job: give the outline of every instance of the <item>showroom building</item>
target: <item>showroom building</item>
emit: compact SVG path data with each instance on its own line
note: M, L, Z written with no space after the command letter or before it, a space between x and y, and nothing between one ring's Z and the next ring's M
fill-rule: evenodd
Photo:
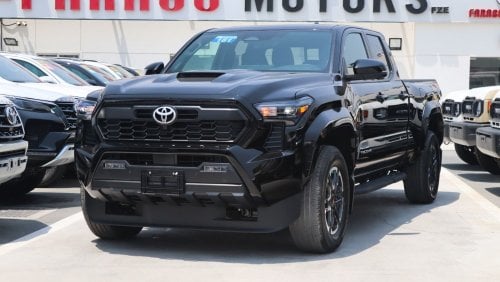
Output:
M403 78L436 78L444 92L482 86L500 84L500 0L276 0L0 0L1 38L0 50L12 52L19 52L49 56L69 56L123 64L140 69L151 62L165 61L181 47L185 41L198 32L214 27L308 22L312 24L350 24L374 29L382 32L387 38Z

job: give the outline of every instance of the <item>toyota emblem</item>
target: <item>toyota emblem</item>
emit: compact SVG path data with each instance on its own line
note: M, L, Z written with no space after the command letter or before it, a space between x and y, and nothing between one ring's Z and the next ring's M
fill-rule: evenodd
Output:
M157 108L153 113L153 117L156 122L162 125L167 125L171 124L176 120L177 114L175 109L169 106L164 106Z
M17 112L14 107L8 106L4 109L4 113L6 117L6 119L10 125L15 125L18 123L17 116Z

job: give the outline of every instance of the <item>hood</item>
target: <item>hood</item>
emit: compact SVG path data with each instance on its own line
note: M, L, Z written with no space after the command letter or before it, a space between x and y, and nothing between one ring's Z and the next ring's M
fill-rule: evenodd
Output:
M23 83L22 85L30 88L44 90L58 93L63 96L73 96L78 97L85 98L91 91L82 87L77 86L60 84L42 83Z
M441 99L441 103L442 103L447 100L452 100L455 102L461 102L466 98L464 97L470 96L470 90L458 90L460 91L456 91L450 92L444 95Z
M496 94L500 91L500 86L492 86L488 87L483 87L471 89L469 95L466 96L471 97L475 97L476 99L485 100L490 100L494 98Z
M11 96L38 100L42 100L54 102L58 99L63 97L68 96L60 93L26 86L24 84L16 83L4 83L0 82L0 95Z
M106 87L104 99L146 99L179 100L187 98L191 100L245 100L252 103L266 101L293 99L296 93L305 89L326 85L332 85L333 81L328 73L291 73L263 72L243 70L232 70L227 72L194 72L167 74L142 77L112 82Z

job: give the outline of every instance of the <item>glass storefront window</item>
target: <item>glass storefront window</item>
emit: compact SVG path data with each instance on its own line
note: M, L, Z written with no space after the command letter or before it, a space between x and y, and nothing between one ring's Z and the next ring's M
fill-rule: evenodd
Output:
M470 89L480 87L500 85L500 58L480 58L474 57L471 58L470 71Z

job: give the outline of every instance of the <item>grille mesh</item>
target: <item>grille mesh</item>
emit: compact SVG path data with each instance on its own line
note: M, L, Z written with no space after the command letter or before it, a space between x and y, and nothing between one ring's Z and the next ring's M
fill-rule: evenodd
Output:
M134 141L141 140L164 141L213 141L230 142L235 141L243 129L245 124L244 121L209 121L187 122L176 122L167 126L162 126L153 121L136 121L116 119L100 119L98 123L104 138L110 140Z
M5 112L5 107L6 109L7 105L0 105L0 140L5 141L12 141L19 140L23 139L24 135L24 132L20 117L17 114L16 122L14 125L10 124L10 123L7 119Z
M61 109L65 116L68 122L68 124L71 129L76 129L77 119L76 113L74 107L74 103L72 102L57 102L58 107Z

